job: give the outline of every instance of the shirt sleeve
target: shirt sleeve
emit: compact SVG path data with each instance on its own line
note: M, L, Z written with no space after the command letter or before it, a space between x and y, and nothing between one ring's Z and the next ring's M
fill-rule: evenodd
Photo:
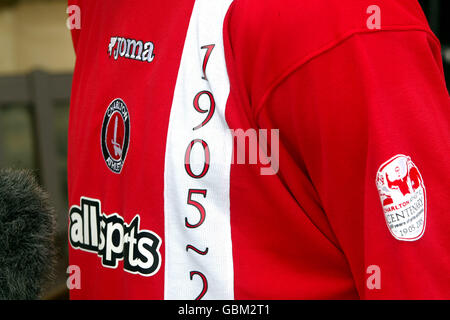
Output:
M295 164L305 171L317 193L324 212L352 271L361 299L450 299L450 161L450 101L444 78L438 40L428 31L403 28L396 30L356 33L317 54L287 75L268 95L260 109L254 111L259 127L279 129L281 149L286 150L286 156L281 153L279 176L289 184L290 176L286 158L295 159ZM293 196L300 191L291 183Z

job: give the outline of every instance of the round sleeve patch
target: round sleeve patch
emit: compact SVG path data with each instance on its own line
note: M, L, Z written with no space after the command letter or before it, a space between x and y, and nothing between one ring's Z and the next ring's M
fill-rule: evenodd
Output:
M390 232L396 239L404 241L414 241L420 239L424 233L426 224L426 191L422 177L418 169L409 156L399 154L393 157L381 165L377 173L376 182L387 225Z

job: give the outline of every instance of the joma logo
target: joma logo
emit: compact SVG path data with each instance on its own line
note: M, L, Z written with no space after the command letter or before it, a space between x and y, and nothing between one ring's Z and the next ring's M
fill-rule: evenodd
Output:
M132 39L128 39L121 37L111 37L111 39L108 48L108 54L116 60L120 57L141 61L146 62L152 62L154 58L154 44L151 42L145 42L138 40Z

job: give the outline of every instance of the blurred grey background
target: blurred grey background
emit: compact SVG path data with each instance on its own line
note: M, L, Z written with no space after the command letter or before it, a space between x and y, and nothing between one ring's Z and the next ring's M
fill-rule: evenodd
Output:
M68 299L68 291L65 283L68 263L67 236L67 194L66 161L68 120L72 72L75 60L69 31L66 27L66 0L0 0L0 167L27 168L32 169L39 181L50 194L57 211L58 235L57 239L58 253L58 265L54 280L46 287L42 299ZM422 0L420 2L428 18L431 28L441 41L443 57L448 86L450 82L450 0ZM106 0L89 0L93 1L108 1Z

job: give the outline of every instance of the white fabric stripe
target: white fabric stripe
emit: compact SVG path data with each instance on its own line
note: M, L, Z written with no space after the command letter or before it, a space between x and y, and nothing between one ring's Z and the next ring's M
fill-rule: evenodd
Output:
M165 277L164 298L172 300L183 299L196 299L204 289L204 282L201 275L205 276L208 285L207 290L202 299L234 299L234 280L231 237L229 192L230 186L230 168L232 153L232 137L225 119L225 110L229 92L229 82L225 60L223 42L223 21L232 0L196 0L194 6L185 42L176 84L170 117L166 147L164 204L165 208ZM204 177L196 179L189 176L185 168L184 160L187 147L194 139L202 139L208 144L210 152L210 167ZM209 115L195 110L193 103L196 94L205 90L211 92L215 102L215 111L210 121L196 131L192 129L204 121ZM200 174L204 164L204 153L201 143L195 143L192 149L190 162L194 174ZM196 224L200 217L200 212L195 206L187 203L189 189L206 190L206 195L199 193L192 193L191 200L198 202L205 208L206 216L203 224L196 228L186 228L185 217L190 224ZM203 79L203 63L208 49L201 47L214 44L206 68L207 80ZM210 110L208 95L203 94L199 100L201 110ZM191 245L202 251L208 248L207 254L203 255L186 249L186 245ZM191 272L200 272L193 275L191 280Z

